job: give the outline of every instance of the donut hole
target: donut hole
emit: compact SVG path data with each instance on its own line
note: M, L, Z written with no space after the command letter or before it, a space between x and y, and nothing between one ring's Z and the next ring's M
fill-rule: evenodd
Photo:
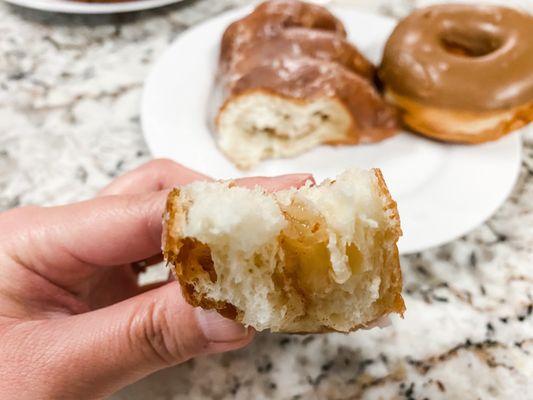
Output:
M448 30L441 34L440 39L441 45L444 49L447 52L455 55L474 58L485 56L492 53L502 46L502 39L492 33L484 31L470 31Z

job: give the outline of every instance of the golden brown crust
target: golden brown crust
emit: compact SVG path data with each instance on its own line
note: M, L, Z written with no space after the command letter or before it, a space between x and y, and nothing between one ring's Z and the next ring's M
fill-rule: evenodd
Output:
M387 291L389 295L385 302L383 315L393 312L399 313L403 316L405 309L405 304L401 294L403 285L398 248L396 242L394 252L391 258L385 262L388 273L384 274L389 279L390 285ZM393 200L387 186L380 168L373 169L378 182L378 187L381 193L381 197L385 199L384 210L388 211L393 219L396 223L391 234L397 237L402 236L401 224L396 201Z
M397 203L392 197L383 176L382 172L380 168L373 168L372 170L376 177L380 191L380 195L385 199L385 203L384 210L390 211L392 218L396 223L395 225L397 230L395 232L398 236L402 236L401 223L399 213L397 207Z
M497 140L507 134L524 126L533 121L533 102L507 110L480 112L467 112L459 110L441 109L425 105L395 93L390 89L386 89L386 97L401 110L401 117L404 124L409 128L423 135L440 141L471 144L475 144Z

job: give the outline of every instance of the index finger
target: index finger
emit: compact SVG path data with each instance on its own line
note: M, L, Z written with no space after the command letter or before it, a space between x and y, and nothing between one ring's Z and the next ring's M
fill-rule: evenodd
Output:
M157 191L173 187L190 183L197 180L212 180L206 175L199 173L169 159L155 159L117 178L99 192L99 196L123 194L136 194Z
M52 270L59 280L65 269L91 265L110 266L142 260L160 252L161 247L162 219L168 190L143 194L106 196L83 202L64 206L15 210L2 215L0 219L1 231L10 233L1 239L19 261L29 266L33 266L50 276ZM275 190L300 186L310 179L308 173L269 178L249 178L235 181L241 185L250 187L260 185L270 190Z

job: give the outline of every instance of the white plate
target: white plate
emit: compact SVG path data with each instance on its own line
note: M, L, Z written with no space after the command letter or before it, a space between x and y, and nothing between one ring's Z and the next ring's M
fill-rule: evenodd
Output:
M159 7L182 1L183 0L136 0L124 2L110 3L88 3L66 0L3 0L9 3L24 7L43 11L67 13L80 14L102 14L119 13L143 10Z
M330 177L351 166L378 167L382 169L391 192L398 203L404 234L399 244L401 254L412 253L447 242L468 232L487 219L508 196L516 180L520 166L521 140L519 134L515 133L493 143L472 146L448 145L435 142L404 132L380 143L371 145L336 147L323 146L295 158L265 161L251 171L243 172L234 167L218 150L208 127L207 109L218 53L218 42L225 27L232 21L250 10L245 9L230 12L206 22L182 34L155 65L145 84L142 106L142 123L146 140L154 156L171 158L187 166L217 178L230 178L251 175L273 175L297 172L312 172L318 180ZM383 45L394 26L394 21L380 16L362 13L348 8L337 8L332 9L343 21L348 29L350 38L373 62L380 60Z

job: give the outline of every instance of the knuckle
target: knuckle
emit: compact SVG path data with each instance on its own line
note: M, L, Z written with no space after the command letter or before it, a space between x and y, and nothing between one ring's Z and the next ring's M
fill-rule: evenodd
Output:
M164 313L157 304L152 302L145 306L140 312L136 312L130 325L130 336L133 348L138 347L148 359L154 359L166 365L171 365L174 358L173 355L172 346L169 342L170 338L168 323Z
M166 366L170 366L190 358L190 350L183 339L176 330L172 328L170 319L167 310L160 302L155 301L151 301L142 307L142 310L137 311L130 326L130 337L132 342L132 346L140 348L146 358L157 362Z
M24 228L30 224L35 222L35 219L40 211L42 207L34 206L24 206L16 208L0 213L0 237L3 237L2 232L10 237L14 237L14 232Z

